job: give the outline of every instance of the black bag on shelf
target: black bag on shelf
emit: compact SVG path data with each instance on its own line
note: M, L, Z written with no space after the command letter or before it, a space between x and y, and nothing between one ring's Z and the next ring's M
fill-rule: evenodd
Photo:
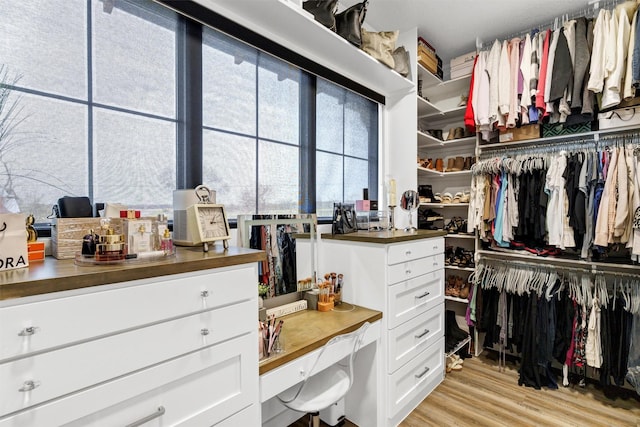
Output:
M93 209L89 197L75 197L65 196L58 199L57 204L54 208L54 211L57 210L57 217L62 218L70 218L93 217Z
M356 216L354 205L352 204L334 203L332 234L345 234L352 233L357 231Z
M336 21L337 33L351 43L359 48L361 47L362 40L361 35L361 27L365 19L367 8L368 0L366 0L350 7L335 16Z
M333 31L336 31L336 23L335 12L336 14L338 0L308 0L303 3L303 9L309 12L314 16L315 20Z

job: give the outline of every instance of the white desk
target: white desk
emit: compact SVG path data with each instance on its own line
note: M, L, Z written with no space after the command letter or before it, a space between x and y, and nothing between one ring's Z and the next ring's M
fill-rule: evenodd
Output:
M381 335L381 312L356 306L354 310L341 312L337 311L323 313L309 310L283 317L284 325L282 335L284 339L285 352L271 357L260 363L260 401L262 405L262 427L279 427L292 423L303 415L289 410L282 405L275 396L302 380L302 374L310 369L322 346L334 336L353 331L360 327L364 322L369 321L371 325L365 334L362 346L356 357L354 367L354 385L345 399L345 412L348 419L358 425L377 426L381 415L381 403L378 398L378 388L381 384L378 377L380 358L378 352L379 342ZM337 349L323 368L339 361L349 354L350 349L345 347ZM343 303L343 310L352 305Z

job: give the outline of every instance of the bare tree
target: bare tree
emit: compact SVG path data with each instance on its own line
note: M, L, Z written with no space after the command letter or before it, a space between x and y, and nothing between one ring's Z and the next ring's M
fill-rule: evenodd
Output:
M0 212L19 212L18 197L14 188L14 178L11 172L8 157L9 153L18 148L18 144L14 134L15 128L25 119L20 117L22 116L22 107L20 107L20 97L10 98L12 88L20 80L20 76L11 78L6 65L0 64L0 176L5 177L0 183Z

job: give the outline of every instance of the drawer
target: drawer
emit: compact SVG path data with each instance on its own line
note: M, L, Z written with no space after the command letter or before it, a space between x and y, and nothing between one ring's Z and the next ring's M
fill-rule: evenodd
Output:
M390 285L434 271L444 269L444 253L427 257L392 265L387 268L387 283Z
M410 360L423 350L434 343L440 338L444 336L444 304L439 304L418 316L389 331L388 336L388 362L389 360L388 372L392 373Z
M417 396L420 399L426 397L432 380L439 377L440 382L444 377L444 336L433 345L429 347L397 371L387 377L388 383L388 417L392 418Z
M255 288L257 273L255 265L247 265L240 268L211 272L183 274L167 279L148 279L135 282L133 286L123 287L119 284L96 287L96 292L7 307L0 309L0 343L0 361L14 358L115 332L245 300L256 297Z
M185 426L207 426L214 425L251 404L250 384L247 380L254 371L247 363L242 364L240 355L228 348L223 357L216 353L217 362L203 370L135 397L114 405L65 425L69 427L106 426L122 426L131 424L148 416L155 417L144 423L144 427ZM158 408L163 408L164 413L159 412Z
M241 303L110 336L17 360L0 365L0 414L13 412L57 397L167 360L256 330L255 309L252 300ZM29 391L19 391L30 380L39 386Z
M387 253L387 264L392 265L404 262L426 257L444 252L444 238L440 237L439 238L425 239L411 242L389 245Z
M212 425L221 420L232 419L249 408L255 408L249 414L257 412L257 353L255 349L255 334L248 334L136 372L43 404L38 407L19 412L12 416L0 419L0 427L53 426L123 426L148 415L154 414L159 406L163 406L166 412L153 423L144 424L145 427L162 422L162 426L174 425L197 426ZM251 424L238 425L258 425L259 413Z
M220 427L259 426L260 424L260 414L258 408L260 407L257 405L253 405L224 420L219 423L215 424L216 427ZM193 425L193 427L200 427L206 424L190 424L189 422L189 426ZM186 427L186 425L181 424L181 427Z
M444 276L444 270L438 270L388 287L388 308L385 314L387 319L388 328L392 329L443 302Z

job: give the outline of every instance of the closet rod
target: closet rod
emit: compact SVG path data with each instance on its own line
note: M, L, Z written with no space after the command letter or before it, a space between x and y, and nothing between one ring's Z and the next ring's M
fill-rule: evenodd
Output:
M561 265L553 265L541 263L538 263L534 266L525 261L519 260L494 259L486 258L480 260L478 264L482 266L491 266L498 265L509 267L515 267L519 269L530 270L533 268L547 270L557 272L573 272L591 274L592 272L590 268L582 267L573 267Z
M521 148L526 149L532 146L548 146L553 147L553 143L574 142L596 142L603 139L608 140L621 137L636 137L640 140L640 132L637 125L627 126L609 130L600 130L577 134L565 135L511 142L486 144L478 146L480 154L502 152L511 149L517 149Z
M544 32L548 29L554 30L558 25L558 28L566 21L582 17L591 18L595 18L595 17L600 9L609 9L614 7L618 4L622 3L627 0L604 0L600 1L589 1L588 6L560 16L549 22L535 26L529 28L518 32L500 36L489 42L483 43L476 38L477 42L476 43L477 51L489 50L492 46L495 40L503 41L515 38L524 38L526 34L530 34L534 31Z
M598 148L596 140L582 139L580 140L554 141L554 145L548 144L536 144L523 147L516 147L494 150L480 154L480 159L487 159L495 157L504 156L510 157L521 154L536 154L553 153L565 150L594 150Z
M506 262L510 260L517 261L517 260L530 262L536 264L546 264L560 268L563 266L586 269L592 273L602 272L605 273L610 272L635 276L640 275L640 266L629 264L618 264L598 262L590 262L582 260L574 260L559 258L554 258L550 257L544 258L533 256L502 251L479 250L475 252L477 253L479 263L484 258Z

